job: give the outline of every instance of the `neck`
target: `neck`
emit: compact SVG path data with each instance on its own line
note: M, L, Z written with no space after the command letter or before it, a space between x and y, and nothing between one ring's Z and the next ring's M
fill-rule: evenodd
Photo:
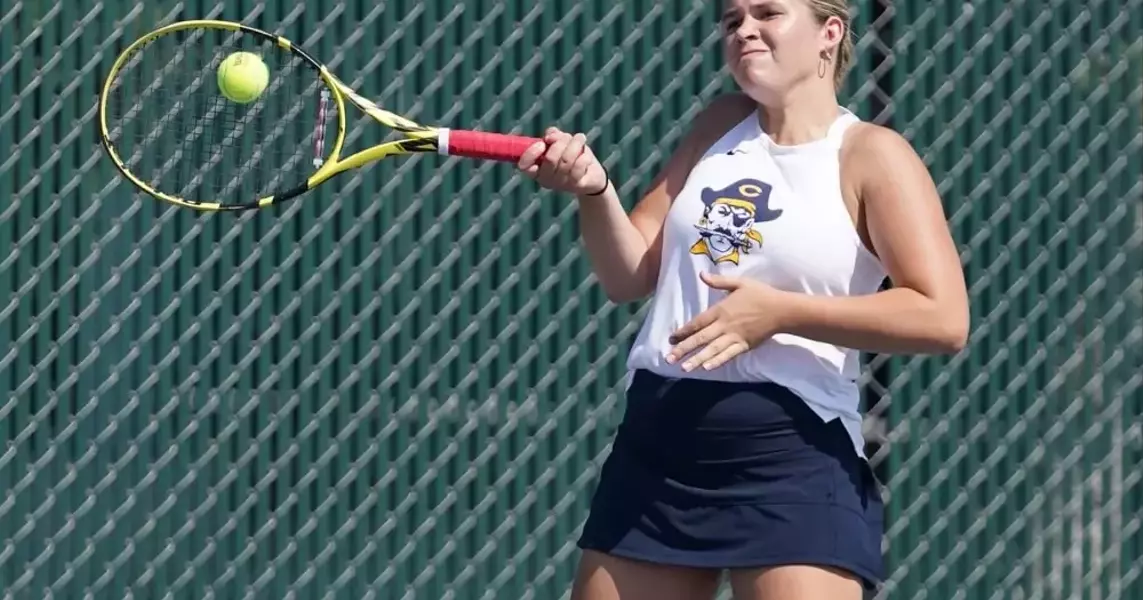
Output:
M819 140L825 137L830 127L837 118L840 110L835 94L816 85L798 86L782 96L766 98L760 105L759 117L761 129L778 145L799 145Z

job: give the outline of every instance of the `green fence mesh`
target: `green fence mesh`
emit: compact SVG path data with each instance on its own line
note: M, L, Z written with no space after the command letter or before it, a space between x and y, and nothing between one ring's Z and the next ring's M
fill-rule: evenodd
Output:
M309 48L361 93L423 122L534 134L549 124L587 132L631 203L676 142L687 119L730 83L719 65L714 3L642 0L562 2L520 0L231 2L6 0L0 12L0 343L0 589L6 598L564 598L575 565L574 541L622 405L623 361L641 306L611 306L597 290L578 245L574 207L498 165L431 157L382 163L274 212L225 216L192 214L136 195L99 152L94 122L98 86L116 53L139 34L179 18L227 18L279 31ZM881 597L956 599L1143 599L1143 0L861 1L854 6L859 53L844 99L859 115L906 133L934 171L961 249L975 309L970 348L950 358L872 359L866 372L869 453L887 490L889 578ZM377 139L367 124L352 131L350 146Z

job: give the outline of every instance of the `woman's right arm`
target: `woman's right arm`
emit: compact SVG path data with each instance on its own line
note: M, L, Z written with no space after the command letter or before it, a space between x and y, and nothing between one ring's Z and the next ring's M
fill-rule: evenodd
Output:
M754 102L739 93L718 97L699 114L647 191L628 215L614 186L608 179L604 168L587 145L584 134L569 134L550 127L543 138L547 146L537 144L527 151L517 166L544 187L573 194L577 197L582 240L594 272L608 298L617 303L636 301L650 294L655 289L659 268L663 226L672 202L682 188L698 159L710 145L754 108ZM606 187L600 195L593 194Z

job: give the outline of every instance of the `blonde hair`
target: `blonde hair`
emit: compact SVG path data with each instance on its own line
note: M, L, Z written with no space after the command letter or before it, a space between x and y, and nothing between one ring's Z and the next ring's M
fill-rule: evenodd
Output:
M854 54L854 43L851 31L851 19L847 0L806 0L816 18L823 24L829 17L837 17L843 22L844 30L841 42L836 49L836 53L831 59L834 65L834 79L835 87L840 89L845 77L852 65Z

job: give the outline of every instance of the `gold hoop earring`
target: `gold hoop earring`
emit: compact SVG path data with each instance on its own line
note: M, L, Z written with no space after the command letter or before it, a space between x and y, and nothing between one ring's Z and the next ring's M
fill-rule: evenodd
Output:
M831 62L831 58L829 54L823 52L819 59L818 71L817 73L820 78L825 78L826 74L828 70L827 64Z

